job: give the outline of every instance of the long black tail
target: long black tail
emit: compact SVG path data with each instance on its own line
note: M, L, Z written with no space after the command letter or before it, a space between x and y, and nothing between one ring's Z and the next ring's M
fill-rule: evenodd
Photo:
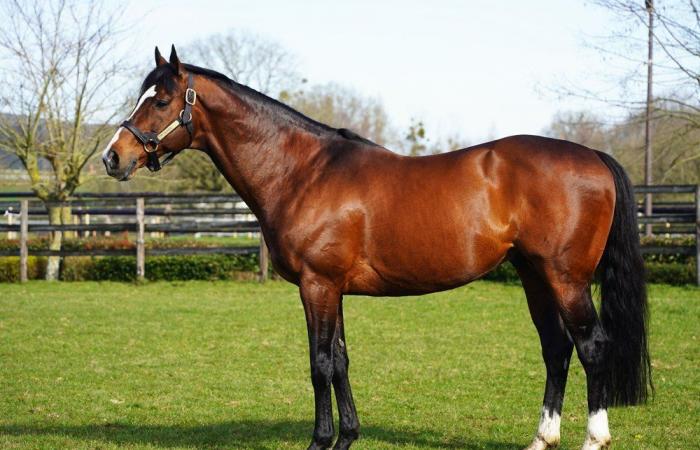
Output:
M653 389L647 339L648 308L645 283L644 264L641 254L636 215L637 209L632 185L623 168L615 159L604 153L598 152L599 156L613 174L616 191L616 203L612 225L603 256L599 268L599 273L601 288L601 319L603 327L610 341L609 364L609 379L607 385L608 401L611 406L640 404L645 402L648 396L648 386Z

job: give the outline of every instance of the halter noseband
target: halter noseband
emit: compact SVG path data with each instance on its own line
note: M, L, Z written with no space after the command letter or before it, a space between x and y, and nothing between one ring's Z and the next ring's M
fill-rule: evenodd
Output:
M184 109L180 111L179 117L173 121L159 133L151 132L144 132L139 129L128 119L120 125L128 130L142 143L147 156L147 160L146 167L152 172L159 171L165 165L171 161L176 154L171 151L161 164L157 151L159 145L165 138L179 127L184 126L189 133L191 142L193 133L192 114L192 107L196 104L197 94L193 87L193 76L190 72L188 75L188 83L184 98L185 102Z

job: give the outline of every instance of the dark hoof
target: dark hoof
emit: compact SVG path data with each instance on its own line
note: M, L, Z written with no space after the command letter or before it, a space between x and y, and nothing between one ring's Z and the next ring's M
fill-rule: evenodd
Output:
M339 437L335 444L333 448L333 450L348 450L352 444L356 439L357 438L343 437Z
M308 450L327 450L331 447L333 439L332 435L329 437L319 438L315 438L311 443L308 448Z
M349 449L353 442L358 439L359 435L359 426L355 429L345 431L341 431L339 437L334 446L332 450L345 450Z

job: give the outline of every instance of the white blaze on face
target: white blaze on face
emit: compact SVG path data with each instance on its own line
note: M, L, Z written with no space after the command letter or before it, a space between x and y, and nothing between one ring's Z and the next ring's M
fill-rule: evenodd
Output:
M102 157L105 158L107 154L107 153L111 148L112 146L118 139L123 127L120 126L105 148L103 152Z
M142 95L138 101L131 114L129 115L128 120L131 120L135 114L141 106L147 99L155 96L156 94L156 85L152 85L154 86L149 87Z
M608 424L607 412L604 408L589 414L587 430L587 436L583 448L585 450L596 450L606 448L609 446L611 439Z
M156 96L156 85L153 85L145 91L139 99L136 105L129 116L127 120L131 120L135 114L142 105L147 99ZM102 155L105 157L107 153L113 145L118 139L123 127L120 126L104 150Z

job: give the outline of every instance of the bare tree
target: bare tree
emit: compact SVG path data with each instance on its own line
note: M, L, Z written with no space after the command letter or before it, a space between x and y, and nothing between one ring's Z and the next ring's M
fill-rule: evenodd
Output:
M237 81L267 95L278 97L281 92L295 89L302 80L297 71L297 62L295 57L278 43L244 31L231 30L226 33L212 35L206 38L197 40L185 49L188 61L198 65L222 72Z
M284 92L279 99L315 120L337 128L347 128L381 145L387 145L393 138L387 115L381 102L376 99L363 96L350 89L332 83L324 85L316 85L309 88L289 93Z
M544 135L560 139L572 141L595 149L609 151L611 147L611 139L610 128L599 118L587 112L581 111L575 112L560 112L555 115L550 125L543 130Z
M296 70L297 64L295 57L279 44L247 32L232 30L226 33L217 34L195 41L182 52L188 62L221 72L241 83L270 96L277 98L281 93L296 89L303 81ZM220 191L229 187L223 177L207 157L199 152L186 152L174 161L184 188L208 191Z
M598 92L579 87L560 86L554 89L558 93L596 101L628 111L646 108L646 94L647 66L649 54L647 36L650 31L656 47L660 51L655 65L655 100L666 106L675 106L671 108L661 108L654 114L656 118L669 115L691 122L700 128L700 103L700 3L696 0L682 0L654 1L653 8L647 9L648 2L640 0L593 0L595 4L609 11L614 17L616 26L605 36L587 37L587 44L606 58L606 78L612 77L618 89ZM650 12L653 17L649 20Z
M602 90L588 90L580 84L574 87L560 86L554 89L560 95L576 97L591 101L593 105L601 107L597 113L616 111L622 113L614 117L602 117L595 120L609 123L603 129L607 132L622 133L607 139L613 143L607 150L621 156L637 182L644 181L637 174L645 174L644 147L654 148L647 160L651 177L656 182L672 182L676 181L697 182L698 173L689 179L686 175L700 162L700 148L698 138L700 131L700 3L696 0L657 0L653 2L640 0L594 0L595 4L612 14L615 24L607 35L599 37L587 37L588 44L605 58L606 74L600 74L601 79L614 82ZM649 75L649 36L654 44L654 59L653 98L647 99L647 79ZM649 143L644 141L645 113L647 108L653 101L653 108L649 108ZM575 119L577 131L582 131L582 121ZM554 120L562 125L560 116ZM625 135L624 142L619 139ZM682 178L673 178L674 174Z
M285 103L314 119L331 126L349 128L361 135L383 145L393 138L383 106L378 100L364 97L351 90L334 84L305 86L306 81L298 74L296 58L279 44L241 31L231 31L225 34L218 34L196 41L186 49L187 60L198 65L220 71L237 81ZM226 188L227 184L209 159L195 152L187 152L173 161L188 189L219 191Z
M644 149L645 132L644 127L645 113L642 109L632 113L622 121L608 122L588 112L558 113L550 125L543 130L544 135L569 140L597 149L612 153L627 169L633 181L641 184L644 180ZM700 158L697 157L700 146L700 128L689 127L686 121L673 117L667 117L655 122L653 178L658 183L698 183L700 171ZM663 108L673 108L670 104Z
M3 86L0 97L0 149L15 155L28 174L32 190L47 206L51 225L71 222L71 210L63 204L84 180L83 169L113 128L110 123L122 102L118 87L127 68L123 61L115 58L118 33L115 17L116 11L110 11L101 1L83 2L67 0L33 1L4 0L0 5L4 23L0 31L0 75ZM47 269L47 279L57 279L60 259L51 257ZM50 246L51 250L61 250L62 232L53 232Z

